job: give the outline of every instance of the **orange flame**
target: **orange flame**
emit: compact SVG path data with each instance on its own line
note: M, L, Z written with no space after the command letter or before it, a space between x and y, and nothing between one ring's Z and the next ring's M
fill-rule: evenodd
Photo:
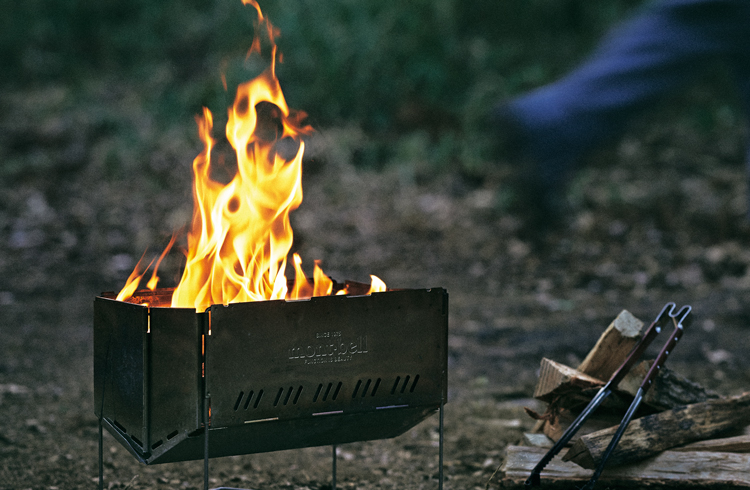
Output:
M386 284L378 277L374 275L371 275L371 286L367 293L367 294L371 294L377 292L383 292L387 290Z
M153 291L155 290L159 280L158 274L158 269L161 263L168 253L174 244L178 236L174 232L168 244L157 260L151 277L147 284L147 288Z
M212 153L216 143L212 135L213 115L204 107L202 116L196 117L199 135L205 148L193 161L194 196L194 212L188 238L187 262L181 279L172 296L171 307L191 307L201 311L213 304L279 299L298 299L333 294L333 281L324 274L317 260L312 285L306 278L298 255L294 254L295 285L289 290L284 272L294 237L288 215L302 203L301 169L305 144L301 137L312 132L312 128L302 123L307 114L288 108L275 72L277 49L274 41L279 31L264 17L256 0L241 0L257 10L256 34L247 55L260 54L262 44L271 46L271 60L269 66L257 77L238 86L233 106L229 110L225 133L236 155L237 172L227 185L213 180ZM117 298L126 299L132 295L145 271L138 273L140 262ZM373 276L371 291L386 290L381 281ZM155 270L148 287L154 289L158 280ZM174 237L160 258L159 263L174 242Z
M145 251L128 278L125 285L115 299L119 301L122 301L132 296L132 295L136 290L140 281L147 271L153 261L146 268L141 271L141 265L145 257Z

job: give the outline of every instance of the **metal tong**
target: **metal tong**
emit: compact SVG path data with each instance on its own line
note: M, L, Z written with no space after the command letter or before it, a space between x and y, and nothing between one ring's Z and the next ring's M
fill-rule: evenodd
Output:
M540 486L540 474L543 469L562 449L576 433L586 420L601 404L606 397L610 395L655 338L670 321L674 324L674 329L638 389L632 402L602 457L592 477L582 490L592 490L602 471L607 460L615 448L626 429L643 398L661 368L683 333L683 326L691 310L691 306L685 305L675 313L676 307L675 303L670 302L665 305L660 313L646 331L641 339L634 347L626 359L581 413L573 422L554 445L544 456L534 468L525 483L525 488Z

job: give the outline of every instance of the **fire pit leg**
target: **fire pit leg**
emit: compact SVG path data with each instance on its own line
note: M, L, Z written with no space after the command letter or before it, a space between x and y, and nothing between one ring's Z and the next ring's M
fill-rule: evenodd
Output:
M103 490L103 430L102 419L100 416L98 419L99 425L98 430L99 428L98 441L99 445L98 450L98 475L99 479L98 484L98 489Z
M443 464L443 455L444 433L444 419L443 415L444 403L441 399L441 402L439 412L439 469L438 474L439 484L438 489L443 490L444 473Z
M209 426L210 420L209 416L210 402L210 394L208 384L208 372L209 366L208 359L208 355L210 332L210 316L209 318L209 331L204 333L204 337L203 377L204 398L203 409L204 443L204 490L209 490Z
M204 490L209 490L209 447L208 440L209 436L208 432L208 416L207 418L209 400L207 395L204 399Z
M337 460L336 453L336 445L332 445L332 482L331 486L332 490L336 490L336 475L337 471L336 464L337 463L336 458Z

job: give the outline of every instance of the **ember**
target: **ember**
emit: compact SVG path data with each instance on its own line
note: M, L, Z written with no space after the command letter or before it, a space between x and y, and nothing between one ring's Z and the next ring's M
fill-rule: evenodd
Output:
M270 64L259 76L238 86L225 130L226 137L236 154L237 172L226 185L212 179L213 166L212 153L216 142L213 137L213 115L206 107L196 119L204 149L193 161L194 197L194 211L188 238L187 263L171 300L171 307L194 307L200 312L214 304L280 299L299 299L333 294L332 281L324 274L317 260L312 285L305 277L298 254L294 254L295 284L289 289L285 273L287 258L293 243L293 234L288 215L302 203L301 172L305 144L301 136L311 134L312 128L304 123L306 113L288 108L275 72L276 59L280 56L274 41L279 31L265 18L256 0L242 0L244 4L253 6L257 13L255 36L246 57L261 55L261 46L271 46ZM130 300L151 264L143 269L141 259L116 298L122 301ZM387 288L379 278L372 276L371 292L383 291ZM153 291L157 284L158 261L147 287ZM159 263L174 243L174 236L160 258ZM335 294L348 294L344 288Z

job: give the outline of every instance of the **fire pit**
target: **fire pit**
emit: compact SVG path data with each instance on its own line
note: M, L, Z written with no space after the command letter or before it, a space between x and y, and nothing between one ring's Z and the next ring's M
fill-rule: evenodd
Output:
M311 282L305 275L299 255L293 254L294 281L286 280L287 258L294 243L289 214L302 203L301 172L305 140L313 129L304 123L305 113L288 108L274 70L278 55L274 41L277 31L264 16L255 0L242 0L256 11L255 37L246 57L271 58L262 74L238 85L225 127L225 137L235 154L216 154L212 113L206 108L197 120L204 149L193 161L193 218L187 236L186 260L178 285L170 289L158 289L157 268L176 241L175 235L159 257L143 268L145 252L120 293L103 294L94 301L94 376L95 410L100 422L100 483L102 487L102 431L104 427L142 463L149 464L204 459L204 487L208 488L208 458L395 437L440 409L440 487L442 483L442 409L447 393L447 353L448 295L444 289L391 290L375 275L370 285L355 283L338 284L323 273L317 260ZM236 165L236 174L226 181L216 177L227 169L227 158ZM155 261L147 291L137 288Z
M316 297L299 301L282 300L214 305L201 314L192 309L157 306L172 294L170 290L138 291L130 302L116 301L113 294L103 294L94 301L94 372L95 412L101 423L140 463L153 464L395 437L441 409L447 398L447 352L448 294L443 288L391 291L362 295L369 285L349 283L349 295Z

